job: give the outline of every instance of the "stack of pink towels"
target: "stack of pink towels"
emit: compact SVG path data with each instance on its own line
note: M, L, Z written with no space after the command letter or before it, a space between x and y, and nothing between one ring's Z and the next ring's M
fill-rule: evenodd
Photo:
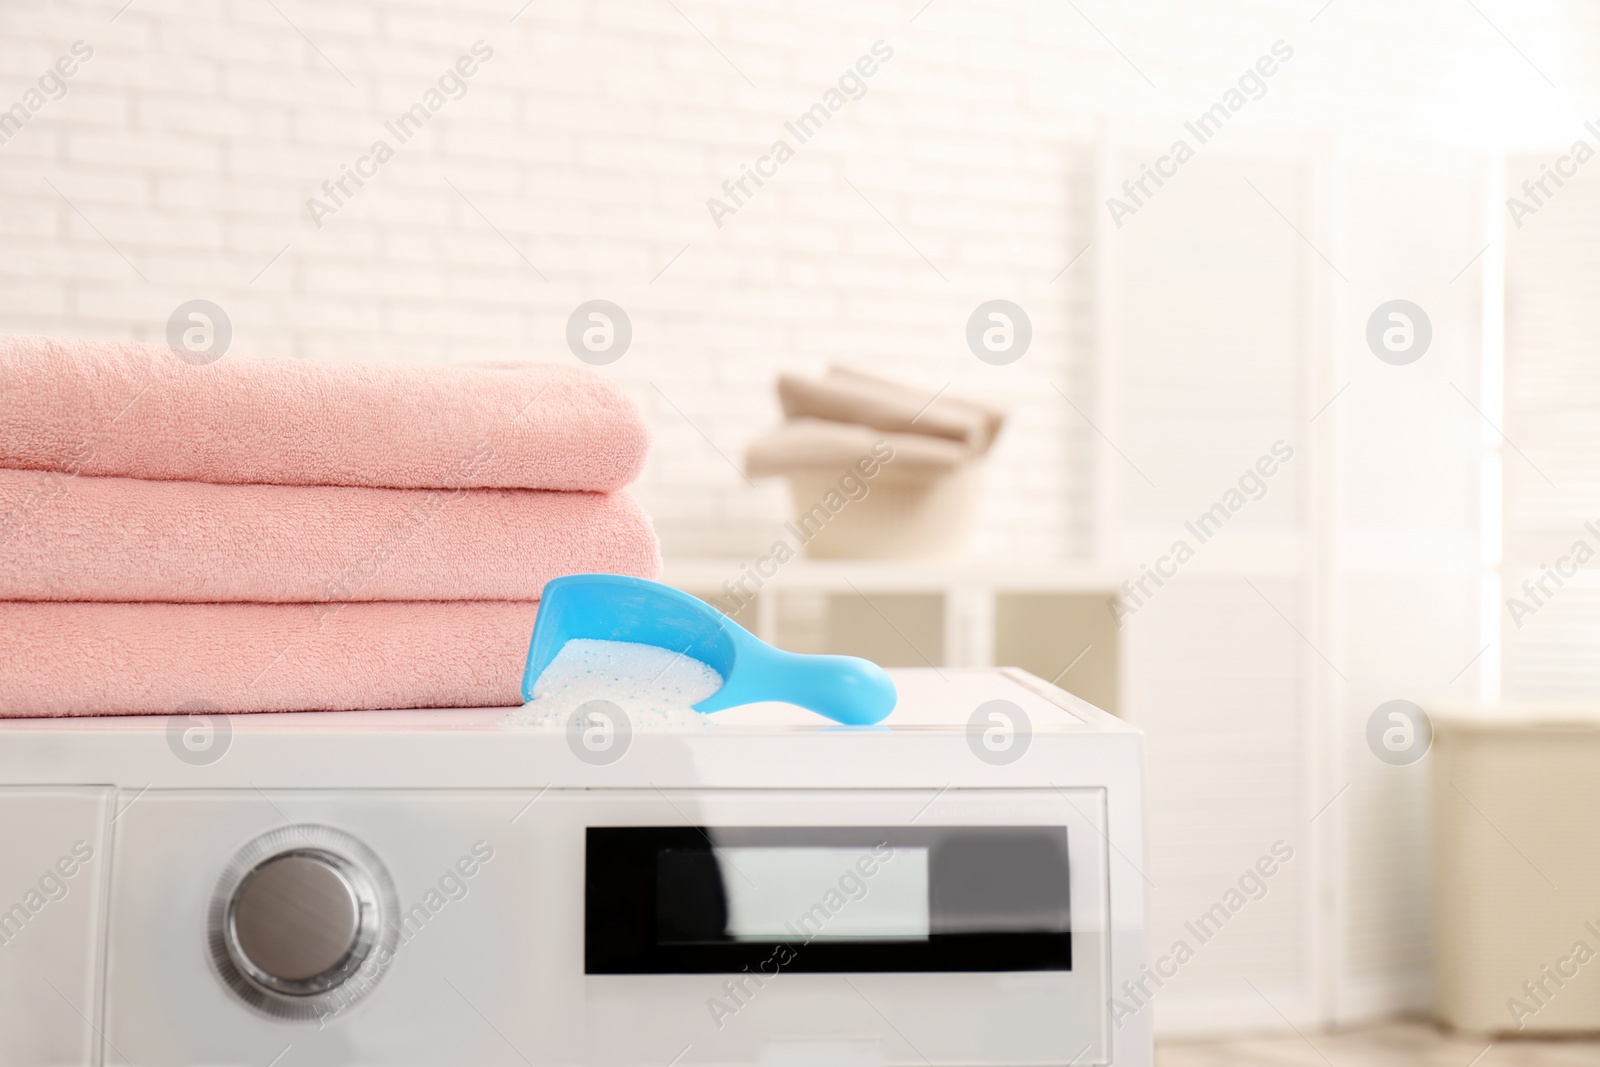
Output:
M638 476L649 442L634 405L593 372L544 364L478 368L331 365L234 357L194 366L163 345L0 337L0 715L149 714L203 700L227 712L509 705L519 703L518 683L541 589L552 577L585 571L655 577L660 552L649 519L623 488Z

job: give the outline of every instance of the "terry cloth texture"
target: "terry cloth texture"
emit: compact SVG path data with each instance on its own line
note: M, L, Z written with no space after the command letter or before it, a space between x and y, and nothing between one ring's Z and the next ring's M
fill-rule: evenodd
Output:
M35 716L325 710L515 705L539 595L548 580L569 573L604 572L651 578L660 570L659 548L649 519L623 488L639 474L649 441L635 405L593 370L534 364L477 368L333 365L236 357L196 365L168 346L0 336L0 715Z
M649 444L639 411L596 372L548 364L484 367L335 364L228 356L209 364L191 365L164 344L0 336L0 467L91 475L210 482L454 489L487 487L601 491L618 489L637 478Z
M88 477L0 469L0 600L235 602L422 600L535 600L548 580L565 574L600 572L652 578L660 571L659 553L649 518L628 494L523 490L409 490L319 486L235 485Z
M519 685L537 604L484 601L319 604L242 604L0 603L0 715L25 717L176 713L180 710L242 712L508 706L520 704Z

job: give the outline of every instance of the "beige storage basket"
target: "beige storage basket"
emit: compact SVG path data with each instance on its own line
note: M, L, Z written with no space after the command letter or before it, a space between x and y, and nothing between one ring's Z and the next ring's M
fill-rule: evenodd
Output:
M812 558L942 560L961 556L969 545L982 485L981 462L966 462L945 473L918 477L882 475L875 480L858 480L868 488L864 498L849 501L840 491L840 472L819 470L794 472L789 478L795 513L793 525L803 542L803 552ZM828 509L829 494L846 502L836 510Z
M1486 1034L1568 1034L1600 1032L1600 715L1549 709L1507 709L1497 712L1435 715L1431 769L1435 964L1438 1020L1453 1028Z

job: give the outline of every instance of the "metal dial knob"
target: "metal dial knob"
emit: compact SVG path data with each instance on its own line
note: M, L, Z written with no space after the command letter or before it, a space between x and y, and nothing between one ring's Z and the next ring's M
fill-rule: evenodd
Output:
M216 883L206 917L206 936L216 974L239 999L262 1013L282 1019L316 1019L324 1024L375 989L393 959L399 933L394 918L400 909L389 874L376 853L344 830L304 822L268 831L239 849Z
M380 859L357 838L328 826L300 823L263 834L243 847L219 879L208 917L210 953L218 974L231 990L252 1007L279 1018L326 1020L371 992L391 961L397 938L392 924L397 907L393 885Z
M311 995L334 987L359 966L371 948L376 899L371 882L351 862L324 850L302 849L271 856L250 871L235 891L229 907L227 935L230 954L245 975L271 990L288 995Z

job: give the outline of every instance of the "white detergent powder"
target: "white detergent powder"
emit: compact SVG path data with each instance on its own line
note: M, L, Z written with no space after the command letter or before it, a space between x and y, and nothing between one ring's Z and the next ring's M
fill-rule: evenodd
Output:
M720 675L704 663L672 650L638 643L585 639L569 640L536 681L533 700L507 717L507 724L564 729L573 710L592 700L607 700L621 707L629 716L633 729L704 729L708 718L692 707L717 692L724 682Z

